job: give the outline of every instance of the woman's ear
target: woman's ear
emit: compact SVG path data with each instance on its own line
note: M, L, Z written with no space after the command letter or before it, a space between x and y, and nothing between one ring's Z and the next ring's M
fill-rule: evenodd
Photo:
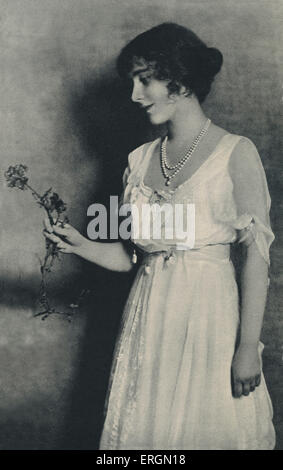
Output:
M169 102L174 103L175 103L178 98L178 95L175 93L169 93L168 96Z
M174 92L169 92L168 96L170 101L173 103L174 102L183 97L190 97L192 94L190 90L183 85L179 85L179 90Z
M182 96L188 97L191 96L192 93L191 92L189 89L182 85L181 85L179 93Z

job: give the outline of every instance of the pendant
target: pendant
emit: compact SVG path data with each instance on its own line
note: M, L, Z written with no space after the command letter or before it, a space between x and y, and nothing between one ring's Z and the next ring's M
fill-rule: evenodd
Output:
M132 263L135 264L137 263L137 259L136 250L133 251L132 259Z

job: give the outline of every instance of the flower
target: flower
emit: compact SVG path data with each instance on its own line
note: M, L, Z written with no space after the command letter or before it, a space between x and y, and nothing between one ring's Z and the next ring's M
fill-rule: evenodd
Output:
M65 211L67 206L66 205L63 201L63 200L59 198L59 196L56 192L51 193L52 188L50 188L40 199L40 204L44 206L45 208L51 212L55 211L59 214Z
M67 206L66 205L63 201L63 200L59 198L58 194L54 192L50 198L51 203L54 208L57 212L57 213L61 213L65 211Z
M15 187L22 190L28 189L26 185L28 181L28 179L26 175L26 171L29 170L27 166L20 164L18 164L14 166L10 166L6 172L4 174L7 181L9 187Z
M17 188L23 190L29 189L37 204L42 207L46 211L51 224L60 222L62 228L68 222L68 217L62 214L66 209L66 205L56 192L52 192L52 188L50 188L42 195L40 194L28 184L28 178L26 174L28 167L22 164L18 164L14 166L10 166L4 174L7 181L7 186ZM46 290L46 279L48 274L52 272L52 268L55 260L60 260L58 245L49 239L45 239L45 256L43 261L40 260L41 283L39 297L39 303L44 310L34 315L36 316L41 315L43 320L53 313L61 313L70 317L70 312L59 312L50 304ZM74 303L72 308L75 308L76 303ZM54 218L54 212L56 212L56 216Z

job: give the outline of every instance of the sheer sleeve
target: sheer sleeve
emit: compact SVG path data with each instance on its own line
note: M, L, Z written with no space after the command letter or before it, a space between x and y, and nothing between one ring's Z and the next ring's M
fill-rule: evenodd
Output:
M134 160L134 151L128 155L128 164L123 173L122 180L123 188L122 193L120 197L119 206L124 203L128 202L129 194L130 186L129 188L129 183L131 182L133 170Z
M131 152L128 156L128 165L124 171L122 180L123 184L123 191L120 200L120 204L125 203L129 203L130 195L134 197L131 198L133 199L137 196L138 190L141 180L141 176L142 164L144 157L151 142L142 145Z
M238 241L248 246L254 241L256 244L260 253L266 262L270 265L269 252L270 246L274 239L274 235L270 226L269 212L271 203L265 173L259 155L255 146L249 139L243 137L236 146L231 156L229 164L229 171L233 184L233 194L236 206L237 213L237 217L233 222L233 228L238 231Z

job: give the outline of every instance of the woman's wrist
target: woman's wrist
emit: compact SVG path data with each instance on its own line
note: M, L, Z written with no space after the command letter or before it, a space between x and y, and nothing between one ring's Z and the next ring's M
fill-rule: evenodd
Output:
M85 252L87 251L87 247L90 242L88 239L83 236L82 235L81 244L77 246L73 246L72 250L74 254L78 256L83 257Z

